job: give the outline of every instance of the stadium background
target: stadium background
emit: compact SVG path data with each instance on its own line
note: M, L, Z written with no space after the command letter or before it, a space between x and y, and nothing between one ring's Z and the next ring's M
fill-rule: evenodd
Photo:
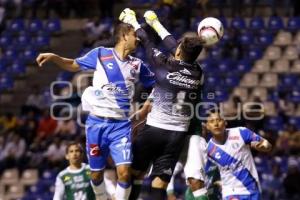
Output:
M54 65L48 64L42 68L36 67L35 58L39 52L53 52L66 57L79 57L95 46L110 45L112 28L121 10L128 6L141 15L147 9L155 10L163 24L178 38L186 31L195 31L198 23L204 16L214 16L221 20L225 28L225 33L220 43L199 56L205 72L205 86L204 101L222 103L227 116L235 116L245 102L255 102L263 105L264 109L259 111L260 107L252 106L257 112L243 111L254 117L263 113L264 117L259 120L248 120L244 118L230 121L229 126L244 125L266 137L275 146L270 154L259 154L253 151L262 186L264 200L279 199L299 199L300 187L300 159L299 155L300 143L300 61L299 57L300 47L300 6L297 0L188 0L149 0L112 0L108 1L94 0L0 0L0 169L0 199L52 199L56 173L67 165L64 157L66 141L75 140L84 143L85 138L82 124L86 115L77 108L80 103L80 94L89 82L91 73L81 73L74 74L63 71ZM175 179L175 189L177 196L181 198L186 186L181 173ZM145 54L140 46L134 54L145 61ZM159 39L154 34L153 38L160 47ZM212 99L205 93L214 93ZM135 101L144 101L139 96Z

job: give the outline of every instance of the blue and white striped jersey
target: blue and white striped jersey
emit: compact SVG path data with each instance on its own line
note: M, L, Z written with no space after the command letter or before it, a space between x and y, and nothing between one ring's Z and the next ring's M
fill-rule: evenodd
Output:
M134 95L135 84L139 81L146 87L150 87L155 83L154 79L154 75L149 69L140 59L130 56L125 60L121 60L113 48L98 47L92 50L85 55L76 59L76 61L82 70L95 70L93 77L93 86L86 88L82 96L82 104L83 110L88 111L92 114L99 116L114 118L119 119L124 119L128 118L132 96Z
M208 143L207 153L208 155L208 159L217 165L219 169L221 177L222 187L222 194L223 198L224 198L230 195L247 195L256 193L260 192L260 185L258 176L257 172L251 152L249 144L252 142L259 141L262 139L261 137L250 130L244 127L239 127L233 128L226 129L227 139L224 144L219 144L214 141L212 137Z

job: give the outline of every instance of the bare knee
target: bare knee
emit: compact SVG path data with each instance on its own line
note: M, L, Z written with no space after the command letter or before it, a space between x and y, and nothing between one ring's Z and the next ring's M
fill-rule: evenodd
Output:
M119 165L121 166L117 166L117 169L118 181L123 182L129 182L131 177L130 170L130 166L128 165Z
M200 180L192 178L188 178L188 180L189 186L192 191L195 191L204 187L204 182Z
M163 180L159 177L155 177L152 182L152 186L153 188L157 188L166 189L168 185L168 182L167 182Z
M99 182L103 180L103 171L91 171L91 173L90 177L93 182L98 182L99 180Z

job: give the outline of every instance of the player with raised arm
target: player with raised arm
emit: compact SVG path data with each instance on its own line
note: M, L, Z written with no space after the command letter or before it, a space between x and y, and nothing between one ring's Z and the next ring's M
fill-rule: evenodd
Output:
M84 153L82 148L80 144L75 142L71 142L66 149L66 154L65 158L69 161L69 166L58 174L55 185L55 191L53 200L95 200L95 195L91 186L90 179L90 169L88 165L83 162L83 157Z
M272 147L268 141L245 127L230 128L226 129L226 121L222 117L219 111L211 111L207 119L206 126L207 130L212 134L212 137L208 143L207 150L208 159L217 165L220 171L222 191L222 198L225 200L241 199L242 200L260 200L260 186L257 172L251 152L251 148L261 152L269 152Z
M105 186L103 182L103 173L108 155L110 154L116 165L118 181L116 189L115 200L127 200L131 190L130 167L132 161L131 140L131 123L129 119L129 114L132 97L134 93L134 84L138 81L142 82L145 87L151 87L154 83L154 74L144 65L140 59L130 56L137 46L137 38L134 29L130 24L121 23L114 29L115 47L111 48L100 47L93 49L84 56L74 59L64 58L52 53L42 53L37 58L37 63L41 66L46 62L50 61L56 64L63 69L70 71L76 72L80 70L95 70L93 78L93 86L86 88L82 96L82 104L83 110L90 112L86 124L87 153L91 170L91 180L94 191L99 199L107 199L105 192Z
M185 36L178 45L176 41L173 37L161 24L153 11L147 11L144 15L147 23L156 31L172 54L174 56L167 56L153 46L154 45L148 38L146 33L137 22L134 11L127 8L121 14L119 19L133 26L146 51L148 60L156 75L156 83L153 94L154 95L152 108L147 117L146 125L138 135L133 145L133 152L134 156L132 168L135 179L132 192L130 196L130 200L137 199L140 190L143 177L152 161L153 167L151 175L153 179L151 187L151 195L152 199L159 200L165 199L166 195L166 189L171 177L183 145L190 124L190 120L193 116L194 112L194 105L199 99L203 82L203 73L199 64L195 61L202 49L202 42L198 36Z

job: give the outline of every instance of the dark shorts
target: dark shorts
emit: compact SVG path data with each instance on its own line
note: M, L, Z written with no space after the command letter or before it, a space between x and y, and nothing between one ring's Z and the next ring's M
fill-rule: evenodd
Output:
M133 155L133 159L132 168L139 171L146 172L150 164L153 164L151 175L153 177L160 177L164 181L169 182L180 153L185 142L186 132L182 132L176 131L166 130L151 126L146 125L137 136L134 142L132 147Z

